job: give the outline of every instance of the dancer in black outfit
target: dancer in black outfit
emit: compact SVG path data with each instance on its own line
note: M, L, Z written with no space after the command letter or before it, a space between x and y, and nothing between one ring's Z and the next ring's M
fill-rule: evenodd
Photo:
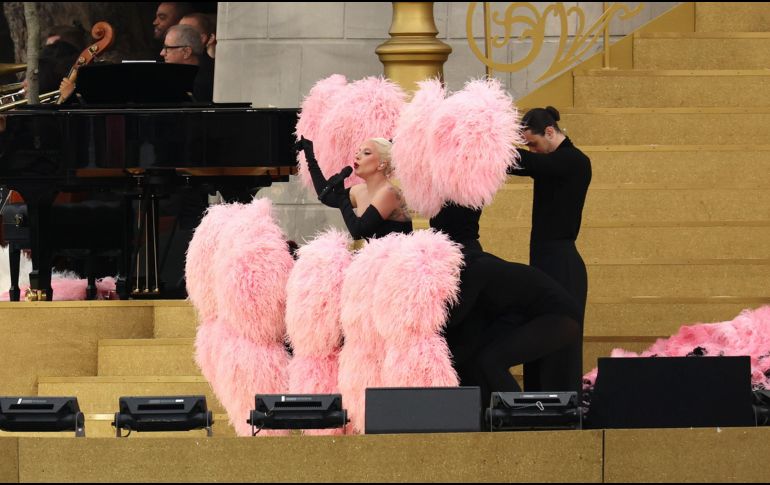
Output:
M531 109L523 116L524 136L530 151L519 149L521 169L509 170L511 175L528 176L534 178L534 193L530 247L530 265L540 269L561 284L573 297L580 306L580 320L582 337L587 293L587 274L585 265L576 247L575 243L580 229L585 198L592 176L590 159L572 144L558 126L560 116L556 108L550 107ZM561 361L553 359L552 363L560 368L569 368L574 375L582 372L582 345L576 345L561 352ZM525 374L534 378L542 371L528 372L527 367L538 366L542 363L525 365Z
M312 141L302 138L297 144L297 148L303 150L314 187L322 203L330 207L340 209L345 223L353 239L366 239L382 237L392 232L411 233L412 223L400 190L387 180L390 173L390 151L391 143L387 140L379 138L371 139L363 143L358 152L354 164L354 172L367 183L354 185L348 189L344 189L344 177L337 174L328 180L324 177L315 157ZM358 214L356 208L360 209Z
M528 362L549 362L560 350L581 343L579 319L581 312L571 296L558 284L540 270L526 265L508 262L483 251L478 239L478 225L481 211L448 203L430 222L431 227L444 232L454 241L461 244L465 263L461 276L459 304L450 309L445 335L463 385L477 385L481 387L484 406L488 405L491 391L521 391L520 387L509 371L510 367ZM527 391L580 391L580 377L551 365L543 365L543 372L534 380L525 375L526 382L537 380L538 387L527 385Z

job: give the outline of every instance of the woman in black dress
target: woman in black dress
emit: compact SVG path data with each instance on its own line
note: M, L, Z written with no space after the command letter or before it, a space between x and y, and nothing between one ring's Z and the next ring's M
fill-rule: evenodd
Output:
M366 239L382 237L392 232L410 233L412 229L412 222L400 190L390 182L390 150L392 145L387 139L375 138L367 140L359 147L353 166L353 172L366 182L345 189L343 184L346 177L342 172L326 180L315 157L312 141L303 138L297 144L304 152L314 187L322 203L330 207L339 208L349 232L354 239Z

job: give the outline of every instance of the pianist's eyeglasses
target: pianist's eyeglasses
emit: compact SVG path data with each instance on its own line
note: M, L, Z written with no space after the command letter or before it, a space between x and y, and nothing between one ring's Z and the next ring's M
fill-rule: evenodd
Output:
M162 50L167 50L179 48L189 47L191 46L185 45L173 46L163 45Z

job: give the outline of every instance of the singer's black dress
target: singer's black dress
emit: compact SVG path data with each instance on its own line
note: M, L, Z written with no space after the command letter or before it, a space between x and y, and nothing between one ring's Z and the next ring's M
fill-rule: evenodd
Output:
M549 364L563 349L576 344L582 344L579 328L580 310L572 297L558 283L541 271L530 266L508 262L483 251L478 240L478 222L482 211L448 204L430 222L431 226L448 234L452 240L462 245L465 264L461 274L460 295L459 303L450 309L445 335L463 385L477 385L481 387L483 399L486 405L491 391L519 391L519 386L509 371L510 367L529 362L544 363L538 368L539 376L525 375L526 391L579 391L581 384L581 368L563 369Z

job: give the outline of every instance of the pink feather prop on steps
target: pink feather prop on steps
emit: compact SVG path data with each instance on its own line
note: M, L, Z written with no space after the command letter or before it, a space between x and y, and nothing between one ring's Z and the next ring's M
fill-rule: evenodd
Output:
M340 171L343 167L352 165L360 144L372 137L392 138L401 109L404 105L406 95L398 85L386 79L374 77L368 77L349 84L333 97L333 103L324 117L314 141L314 148L321 170L327 178ZM345 187L364 182L359 177L354 175L346 179Z
M218 400L228 414L230 423L238 436L251 436L251 426L245 422L255 404L254 398L255 394L279 394L287 392L285 378L288 356L283 346L272 343L262 344L250 341L234 331L230 325L218 321L207 325L196 342L196 351L202 354L209 353L215 359L206 365L203 374L209 381ZM283 436L289 433L282 431L261 431L258 436ZM213 348L206 351L208 344ZM210 343L202 342L203 337Z
M340 321L342 287L345 273L353 256L347 249L352 240L347 234L332 228L298 250L298 259L295 263L287 282L287 306L286 317L287 333L295 355L312 356L325 356L341 347L342 333Z
M272 206L269 199L256 199L238 212L222 230L220 237L223 243L218 246L211 260L217 262L213 280L217 295L217 306L220 318L249 340L256 343L283 342L285 331L286 283L294 262L289 252L285 237L272 217Z
M54 276L51 281L51 286L53 293L53 301L79 301L86 300L87 286L88 283L86 279L61 277ZM97 295L97 299L101 300L118 298L115 293L116 289L116 282L114 278L110 277L106 277L96 281ZM9 292L7 291L0 295L0 301L9 301L10 297ZM24 300L24 296L30 285L25 285L20 287L22 301Z
M223 229L238 212L245 207L241 204L220 204L209 207L194 233L187 250L185 267L186 285L189 298L198 313L200 323L217 319L217 293L216 288L213 284L213 272L216 266L212 257L217 250L221 241L220 233Z
M287 336L295 352L288 366L289 392L297 394L327 394L338 393L339 352L342 345L342 330L340 320L342 287L346 271L353 256L347 249L352 239L345 233L332 228L298 250L298 258L289 277L287 288L287 310L286 314ZM341 434L342 430L305 430L306 435L330 435Z
M433 155L431 169L433 190L439 191L445 199L466 207L481 208L491 203L496 193L506 180L508 167L516 161L517 153L513 143L523 143L518 114L512 99L497 80L477 80L467 83L464 89L448 97L434 113L428 130L433 136L428 137L426 151Z
M254 404L254 395L258 393L285 393L288 387L287 369L289 357L283 343L285 324L286 283L293 264L284 236L272 217L272 207L269 199L255 199L252 203L244 206L224 226L219 234L220 242L211 258L216 264L213 273L213 286L216 290L218 319L204 322L196 342L196 357L220 402L224 406L237 433L242 436L250 435L250 428L244 421ZM260 436L277 433L260 433ZM204 342L203 338L214 342Z
M389 259L379 274L377 285L378 290L374 297L372 312L376 329L385 340L386 354L381 371L383 387L451 387L459 385L459 379L454 369L447 344L441 333L446 322L449 306L457 302L463 257L458 245L450 241L446 235L429 231L418 231L409 235L391 235L399 244L398 250L392 252Z
M296 140L303 136L308 140L316 141L319 135L319 130L324 118L335 103L334 99L347 85L347 79L343 75L335 74L317 82L310 91L301 104L301 109L296 127ZM307 188L312 188L312 181L308 171L304 153L300 152L298 155L299 169L300 182ZM333 174L324 171L324 175L328 178Z
M770 306L764 306L754 310L746 309L733 320L719 323L682 326L677 333L666 339L659 339L647 350L638 354L620 349L613 349L611 356L620 358L625 357L685 357L699 347L705 352L705 356L751 356L752 383L755 388L770 389L770 379L767 374L770 369ZM597 368L584 376L585 386L593 386L597 376Z
M381 387L381 370L385 355L384 341L375 328L372 318L372 298L379 290L377 284L379 273L393 251L399 250L394 237L385 237L380 239L371 240L365 247L355 254L345 276L342 292L341 321L345 342L339 357L339 389L343 397L343 402L350 418L353 432L363 433L365 422L365 388L370 387Z
M427 217L432 217L440 211L444 201L441 192L431 189L430 167L437 163L434 159L435 154L426 151L427 140L432 134L428 130L433 114L444 101L445 92L440 80L432 79L418 83L419 89L415 93L411 101L402 109L393 138L392 163L404 196L411 209Z

